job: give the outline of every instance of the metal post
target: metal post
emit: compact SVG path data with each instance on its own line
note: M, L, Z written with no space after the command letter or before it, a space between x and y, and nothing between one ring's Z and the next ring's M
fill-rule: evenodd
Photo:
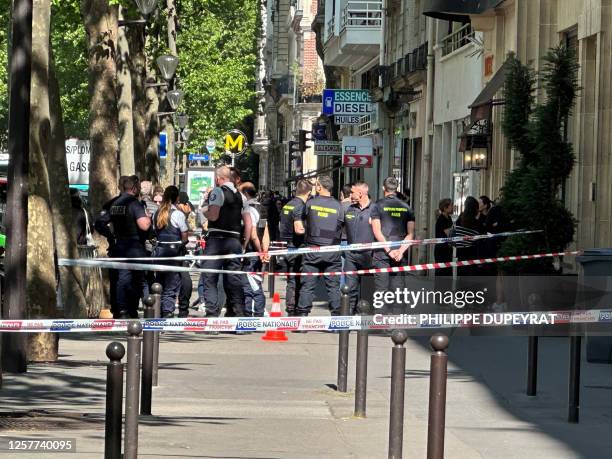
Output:
M579 423L580 382L581 360L581 336L570 336L570 358L569 381L569 393L568 416L568 422L573 423Z
M408 338L408 334L405 330L400 329L392 331L392 339L394 346L392 350L391 377L390 412L389 442L388 459L402 459L403 435L404 407L405 377L406 351L404 345Z
M123 391L123 364L121 361L125 354L125 348L120 342L111 342L106 349L106 354L110 361L107 367L106 396L105 433L105 459L121 459L121 435Z
M437 334L431 337L430 344L434 351L431 356L430 379L429 404L427 455L427 459L443 459L444 453L445 417L446 400L447 370L448 356L445 350L448 348L449 340L447 336L441 334Z
M138 416L140 380L139 382L141 354L141 342L142 324L138 321L130 321L127 328L128 336L128 348L126 392L125 425L125 440L124 457L127 459L136 459L138 451Z
M356 367L355 403L354 417L361 418L366 418L367 377L368 355L368 329L357 331ZM357 308L361 316L366 316L370 308L369 302L362 300L357 304Z
M269 274L268 279L268 288L269 298L272 298L274 294L275 286L275 276ZM271 255L268 265L268 272L272 274L275 270L275 257Z
M140 415L151 415L152 391L152 371L153 349L153 331L144 331L143 334L142 371L141 380L141 398ZM144 318L153 318L154 312L154 299L150 294L144 301L145 306L144 311Z
M7 213L5 223L7 230L7 248L5 261L6 283L5 305L3 305L2 319L22 319L26 317L27 215L29 152L30 98L32 41L32 0L14 0L12 13L9 64L9 89L8 151L9 155L8 178ZM26 334L17 333L4 333L2 337L2 368L6 371L20 373L27 372Z
M349 330L341 330L339 334L338 363L337 378L337 392L347 392L348 355L349 349ZM340 314L343 316L348 316L350 307L349 300L349 289L347 285L341 286Z
M153 334L154 338L153 351L152 374L152 385L157 388L158 385L158 371L159 351L159 347L160 331L154 331ZM154 301L154 318L161 318L161 294L163 290L162 286L158 283L154 283L151 288L152 294Z
M528 357L527 380L527 390L526 392L528 396L535 396L537 392L537 381L538 359L538 336L528 336Z

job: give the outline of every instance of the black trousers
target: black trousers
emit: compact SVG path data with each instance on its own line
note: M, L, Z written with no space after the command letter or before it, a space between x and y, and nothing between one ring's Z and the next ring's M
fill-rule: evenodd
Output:
M296 313L296 306L299 300L299 297L302 284L302 280L300 276L286 276L286 294L285 298L286 306L286 311L288 315L292 315ZM280 272L290 272L297 273L302 271L303 255L291 255L289 254L278 258L279 268Z
M365 269L369 269L373 267L372 253L369 251L356 251L354 252L345 252L346 262L344 268L345 271L351 271ZM356 307L359 298L362 275L345 275L345 283L349 289L349 301L351 314L358 314Z
M375 291L378 292L395 291L398 289L402 290L405 286L404 277L407 273L398 273L389 272L385 273L379 273L375 274ZM392 260L384 250L376 250L373 255L373 264L375 268L387 268L407 265L407 253L403 253L405 254L399 262ZM386 305L383 310L383 313L394 314L398 314L404 312L403 307L395 305Z
M181 284L179 292L179 299L178 304L179 310L178 317L187 317L189 313L189 306L193 288L192 280L189 272L180 272L180 278Z
M302 272L307 273L325 273L337 271L341 271L342 264L340 254L336 252L334 253L311 253L303 255L303 261ZM297 314L307 314L311 311L314 298L314 293L317 281L317 276L305 276L302 281L297 310ZM340 315L340 280L339 276L323 276L327 292L330 311L332 315Z

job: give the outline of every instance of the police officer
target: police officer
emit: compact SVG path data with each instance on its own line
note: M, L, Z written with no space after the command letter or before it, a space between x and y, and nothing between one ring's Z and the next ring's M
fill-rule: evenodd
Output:
M296 185L296 196L283 206L280 213L280 221L279 228L281 241L286 242L288 249L301 247L304 243L305 231L304 219L305 217L305 205L310 195L312 186L307 180L299 180ZM286 311L289 316L296 314L296 305L298 302L302 282L300 276L287 276L286 285ZM281 272L301 272L302 268L302 255L298 254L289 254L278 258Z
M383 183L384 198L377 201L371 210L371 223L374 236L378 242L410 240L414 240L415 217L409 206L397 197L398 182L395 177L387 177ZM407 259L406 253L409 248L409 244L403 244L397 248L386 247L383 249L375 250L373 256L373 263L375 268L386 268L404 265ZM402 288L402 273L377 273L375 277L375 285L376 291L393 291L397 288Z
M305 243L310 246L321 246L338 245L340 242L342 226L344 221L344 213L342 205L330 195L334 184L329 176L320 176L317 182L316 189L318 196L306 202L305 211L306 230ZM326 253L309 253L304 255L302 272L306 273L315 272L327 273L341 270L341 258L339 252L330 252ZM306 276L302 283L297 310L297 315L308 315L312 307L317 276ZM329 305L332 315L340 315L340 280L338 276L324 276L329 301Z
M348 244L365 243L370 243L375 241L374 234L370 223L371 211L373 204L370 199L368 184L362 181L359 181L352 184L350 197L353 204L347 209L345 217L345 225ZM345 267L345 271L350 271L362 269L370 269L372 266L372 252L369 250L365 251L345 251L346 260ZM360 290L361 276L357 275L346 275L346 284L349 288L351 310L353 314L357 314L356 306Z
M151 220L147 215L143 206L139 200L140 184L137 176L127 176L120 179L121 194L106 204L102 213L96 222L96 230L113 242L110 254L115 257L121 257L138 258L147 256L144 243L148 237L151 224ZM111 306L114 317L119 318L138 318L138 304L143 292L144 275L143 271L135 270L118 270L116 278L116 287L114 302Z
M209 205L204 215L208 220L208 233L204 255L217 255L242 254L251 235L252 225L248 206L232 182L230 176L230 170L228 166L221 166L216 169L215 181L217 185L209 195ZM228 303L227 316L242 316L244 307L244 296L241 275L233 274L225 274L223 280L224 288ZM221 306L218 294L218 273L204 273L204 300L207 317L219 317ZM241 258L205 260L202 265L206 269L222 269L239 271L241 267Z

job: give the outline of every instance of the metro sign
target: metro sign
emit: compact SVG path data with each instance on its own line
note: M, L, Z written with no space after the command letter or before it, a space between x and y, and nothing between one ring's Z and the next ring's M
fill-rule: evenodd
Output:
M355 155L345 154L343 157L343 166L356 167L366 167L371 168L373 165L373 157L366 155Z

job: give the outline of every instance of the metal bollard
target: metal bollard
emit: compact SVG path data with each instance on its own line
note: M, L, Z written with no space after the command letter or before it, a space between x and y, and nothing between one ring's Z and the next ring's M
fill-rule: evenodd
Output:
M142 371L141 380L141 398L140 415L151 415L152 389L152 372L153 350L153 331L144 331L143 334ZM144 311L144 318L153 318L154 312L153 306L154 302L153 296L149 295L144 301L145 306Z
M367 377L368 355L368 330L358 330L357 335L356 364L355 406L354 413L354 417L361 418L366 418ZM364 300L360 300L357 305L358 312L362 316L366 316L370 309L369 303Z
M445 350L448 348L449 340L447 336L441 334L437 334L431 337L430 342L431 346L434 351L431 356L430 379L429 404L428 436L427 445L427 459L443 459L444 453L445 417L448 356Z
M526 394L529 396L535 396L537 392L537 383L538 361L538 336L528 336L528 357L527 380L527 387Z
M122 404L123 400L123 369L124 365L121 361L125 354L125 348L120 342L111 342L106 349L106 354L110 361L107 367L106 398L105 431L105 451L104 455L105 459L121 459Z
M392 338L394 345L392 350L391 377L390 412L389 443L388 459L402 459L403 437L404 407L405 379L406 350L404 345L408 338L408 334L405 330L397 329L392 332Z
M159 352L159 348L160 332L156 330L153 335L154 337L153 352L152 375L152 385L157 388L158 385L158 372ZM162 286L158 283L154 283L151 288L152 294L154 301L154 318L161 318L161 294L163 290Z
M581 356L581 336L570 336L570 358L569 379L569 383L568 387L569 391L568 416L568 422L573 423L579 423L580 391Z
M339 332L338 368L337 375L337 392L347 392L348 355L349 351L349 330L343 330ZM350 314L349 307L350 309L349 298L349 289L347 285L341 286L340 315L347 316Z
M142 325L139 321L130 321L127 328L128 336L127 378L126 383L125 432L125 438L124 457L127 459L133 459L137 458L138 446L138 417L140 382L141 341Z
M272 275L268 275L268 288L269 298L272 298L274 294L275 286L275 276ZM268 265L268 273L272 273L276 270L275 257L271 256Z

